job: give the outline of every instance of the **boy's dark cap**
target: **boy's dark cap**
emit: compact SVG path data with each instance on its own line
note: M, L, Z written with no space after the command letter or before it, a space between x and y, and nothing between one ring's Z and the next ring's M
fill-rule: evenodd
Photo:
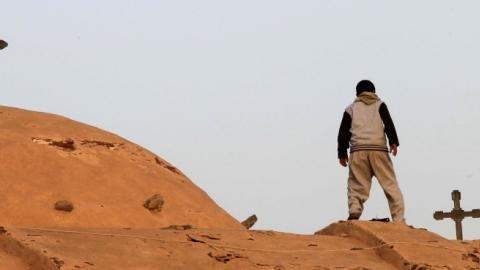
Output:
M375 93L375 87L373 83L371 81L367 80L363 80L359 82L356 87L356 95L358 96L363 92L371 92Z

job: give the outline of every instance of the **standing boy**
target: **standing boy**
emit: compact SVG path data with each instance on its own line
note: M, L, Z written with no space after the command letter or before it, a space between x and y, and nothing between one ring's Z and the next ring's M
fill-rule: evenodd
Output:
M403 196L397 182L392 162L389 156L389 152L396 156L399 143L395 128L386 104L375 94L375 86L371 81L363 80L357 84L356 89L357 98L345 111L340 128L338 138L338 156L340 164L345 167L349 164L348 192L349 220L358 220L363 212L364 204L369 196L373 176L375 176L383 189L388 200L393 222L405 222L404 215L404 205ZM350 147L350 159L347 151ZM389 150L386 137L388 136Z

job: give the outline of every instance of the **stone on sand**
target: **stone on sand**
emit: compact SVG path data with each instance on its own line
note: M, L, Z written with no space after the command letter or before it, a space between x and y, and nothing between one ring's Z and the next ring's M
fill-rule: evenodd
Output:
M59 211L62 211L69 212L73 211L74 207L73 203L67 200L59 200L61 201L57 201L54 205L54 208Z
M165 202L163 197L159 194L155 194L150 197L144 202L143 206L150 211L155 212L160 212Z

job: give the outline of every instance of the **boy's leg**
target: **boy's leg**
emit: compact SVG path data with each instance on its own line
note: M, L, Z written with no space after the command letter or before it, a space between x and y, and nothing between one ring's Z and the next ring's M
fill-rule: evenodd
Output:
M369 196L371 185L371 181L373 173L369 160L367 151L359 151L351 154L350 158L349 167L348 190L348 200L349 212L350 216L355 216L360 217L363 211L363 207Z
M386 196L388 200L390 210L392 217L393 222L405 222L404 215L404 201L403 196L398 184L394 170L393 164L388 152L376 152L372 153L370 161L375 175L384 191Z

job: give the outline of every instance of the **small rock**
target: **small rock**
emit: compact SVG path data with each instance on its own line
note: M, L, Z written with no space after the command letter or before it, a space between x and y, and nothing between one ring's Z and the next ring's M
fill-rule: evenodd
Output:
M275 236L275 232L271 230L267 230L269 231L257 231L258 234L261 234L269 236Z
M246 229L249 229L254 226L254 225L258 220L257 216L255 215L253 215L251 216L244 221L243 220L242 224Z
M205 244L206 242L194 236L192 236L188 234L185 236L187 236L187 240L195 243L200 243Z
M478 264L480 263L480 256L479 256L474 253L470 252L471 253L464 254L462 255L462 259L465 260L471 261Z
M243 256L235 253L228 252L216 251L217 252L212 252L208 253L208 256L214 259L219 262L226 264L232 260L237 259L247 258Z
M54 208L59 211L64 211L69 212L73 211L74 207L72 202L65 200L60 200L55 203Z
M167 227L162 228L162 230L178 230L182 231L189 230L193 229L193 226L188 224L184 225L171 225Z
M201 235L201 237L211 240L221 240L221 238L216 236L205 234L206 235Z
M413 270L431 270L431 267L430 266L421 264L422 265L418 264L413 264L410 269Z
M161 159L157 156L155 156L155 162L159 165L174 173L179 175L183 175L181 171L172 165Z
M73 139L69 138L59 141L51 140L50 145L58 147L63 149L67 151L74 151L75 149L75 143Z
M164 204L164 200L162 196L159 194L154 194L144 202L143 206L147 209L153 212L159 212L161 211Z
M60 258L55 257L51 257L50 259L57 267L59 269L64 265L64 261L59 259Z

